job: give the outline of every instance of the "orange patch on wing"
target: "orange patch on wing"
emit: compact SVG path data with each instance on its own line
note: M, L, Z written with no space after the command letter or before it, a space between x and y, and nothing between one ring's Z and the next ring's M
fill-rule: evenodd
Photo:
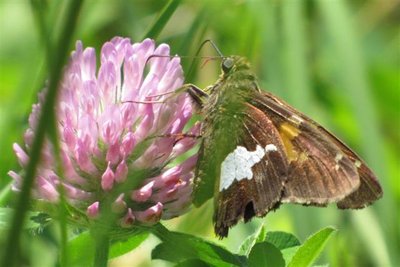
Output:
M282 124L281 124L279 128L279 133L283 142L286 152L287 158L288 156L289 161L294 161L298 159L298 153L294 148L292 141L295 137L299 135L300 131L299 129L292 125L286 122Z

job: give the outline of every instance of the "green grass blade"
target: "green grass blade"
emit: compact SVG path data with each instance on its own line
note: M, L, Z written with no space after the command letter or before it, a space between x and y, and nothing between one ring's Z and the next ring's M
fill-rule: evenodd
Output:
M179 5L181 1L182 0L170 0L162 11L160 15L148 31L144 38L149 38L156 39L171 17Z
M274 1L252 1L252 8L258 20L258 24L263 25L260 29L261 41L261 45L263 48L261 51L261 77L264 81L268 81L264 90L270 91L286 99L287 94L282 87L282 71L281 60L277 51L279 51L281 46L280 42L278 24L278 4Z
M12 180L11 182L10 182L0 190L0 207L2 207L6 206L7 201L8 202L11 195L11 189L13 182Z
M199 33L205 20L207 10L206 9L202 9L197 15L189 29L185 35L181 43L180 47L178 51L181 56L189 56L191 52L195 53L195 49L197 49L196 45L197 43L201 43L201 40L197 42L199 39L195 37L200 34ZM190 74L189 70L189 66L193 65L192 63L191 65L189 60L183 60L182 63L183 69L188 72L187 73L185 80L190 82L193 78L194 73Z
M79 0L69 1L69 3L66 20L63 26L62 35L57 43L56 50L57 54L52 57L51 71L48 92L43 106L31 152L29 161L19 196L17 200L15 212L13 216L12 225L7 237L7 245L3 253L2 266L15 266L20 245L19 243L21 231L25 220L25 215L29 205L31 187L33 186L36 173L36 167L39 162L40 154L46 132L49 126L49 122L46 115L53 113L53 110L57 95L58 84L62 74L62 69L67 57L70 43L74 30L81 5L84 2Z
M390 261L390 258L388 254L388 250L384 240L382 230L379 224L375 213L373 213L371 209L366 209L357 213L353 213L351 217L352 221L355 226L356 231L358 232L363 244L374 244L374 246L367 246L370 256L375 262L375 266L393 266Z
M283 31L285 40L283 47L283 53L285 76L285 87L288 93L287 101L306 113L311 113L312 101L311 88L308 70L311 68L307 65L306 52L306 43L304 13L305 5L300 1L282 1L283 25Z

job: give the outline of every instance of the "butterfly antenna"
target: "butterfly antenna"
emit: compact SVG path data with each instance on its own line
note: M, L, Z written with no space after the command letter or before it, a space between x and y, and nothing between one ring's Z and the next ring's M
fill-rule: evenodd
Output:
M197 52L196 57L199 54L202 48L206 43L210 43L212 47L216 50L217 53L221 58L225 57L223 55L217 46L211 39L208 39L204 41L203 42L200 46Z
M159 58L159 57L164 58L168 58L173 59L171 58L180 57L177 55L164 55L152 54L154 55L150 55L147 59L145 63L145 67L147 65L150 60L151 59L156 57Z
M154 94L146 96L146 97L151 98L155 98L167 95L174 94L187 91L188 89L188 87L184 85L174 90L168 91L162 93ZM169 99L168 97L167 99Z
M192 88L191 85L184 84L184 85L174 90L168 91L161 93L149 95L144 98L148 99L155 98L159 98L163 96L167 96L165 99L161 100L127 100L121 101L121 103L125 103L144 104L158 104L156 103L162 104L171 99L175 94L183 92L188 92L189 88ZM197 92L197 94L201 94L199 93ZM197 89L200 90L202 89Z
M214 48L217 53L219 58L224 58L223 54L221 52L217 46L212 40L208 39L204 41L203 41L199 47L195 55L195 58L197 58L205 44L210 43L213 48ZM194 68L197 62L195 61L197 60L193 60L193 61L190 67L187 75L185 76L187 77L191 77L194 70Z

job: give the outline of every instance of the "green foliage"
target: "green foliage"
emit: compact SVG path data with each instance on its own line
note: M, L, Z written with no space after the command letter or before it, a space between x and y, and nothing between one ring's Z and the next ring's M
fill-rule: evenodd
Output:
M398 1L328 1L322 0L302 1L232 1L228 0L208 1L138 1L84 1L81 13L76 8L69 17L79 16L74 39L79 39L98 50L103 42L117 35L130 37L139 42L145 35L156 38L157 42L168 42L173 53L186 56L193 55L202 41L211 38L225 55L236 54L248 57L259 77L262 87L280 96L294 106L328 127L356 150L376 172L384 188L384 198L367 210L347 212L337 210L282 206L279 211L268 215L267 227L249 233L249 225L236 227L226 241L214 239L211 228L211 211L206 208L192 211L187 216L167 223L174 230L157 236L163 242L157 246L143 231L121 243L111 244L109 257L113 258L135 248L143 241L154 247L153 257L174 262L179 266L208 266L214 264L259 264L274 261L278 267L283 258L285 265L308 266L319 254L333 231L332 227L323 229L301 244L291 232L303 238L325 226L333 224L340 230L322 255L322 262L329 262L330 266L395 266L400 262L399 251L400 228L396 211L400 203L399 172L400 146L399 123L400 113L398 63L398 21L395 15L399 8ZM18 201L10 190L7 170L19 168L12 150L12 142L21 142L30 109L46 79L56 80L44 65L51 65L52 60L63 58L59 45L65 53L71 50L71 44L68 40L74 32L72 25L59 14L64 14L70 1L44 1L34 0L31 7L28 1L0 1L0 145L2 152L0 156L0 232L0 247L7 248L15 240L22 239L24 260L31 266L54 266L42 253L68 255L68 261L61 259L61 265L66 262L86 265L94 255L88 252L93 246L88 233L78 235L70 233L74 238L66 244L66 221L61 218L61 230L33 231L39 224L30 220L18 220L16 225L25 221L25 225L15 228L7 244L4 226L10 227L16 224L8 222L11 213L7 207L15 208ZM204 86L214 83L219 71L219 65L209 61L204 67L200 62L186 81ZM178 244L174 240L201 251L197 252L170 250ZM149 264L149 257L137 253L133 258L136 265ZM26 193L19 214L30 219L31 213L25 213L29 203ZM202 232L211 242L186 234L175 232L183 230L190 233ZM206 56L215 55L214 50L205 47L200 54ZM51 132L52 120L48 119L43 133ZM192 60L182 59L186 73ZM2 249L2 259L10 256ZM266 228L280 230L266 232ZM240 247L238 254L231 253ZM51 68L54 73L61 69Z
M240 252L245 254L242 256L236 255L222 247L200 238L191 235L168 231L168 230L160 225L154 229L150 230L163 242L153 249L152 254L152 259L160 259L176 263L180 266L185 266L190 263L197 264L201 266L247 266L251 267L262 266L282 267L287 266L305 267L310 266L321 253L327 241L335 229L329 227L321 230L313 235L301 245L296 237L289 233L281 232L271 232L265 233L265 228L261 227L252 235L244 241L240 248Z
M248 256L251 251L252 247L258 242L261 242L265 240L266 234L266 230L264 226L262 224L255 233L247 237L244 242L240 245L239 252L239 254L243 255Z
M24 229L32 231L40 231L40 229L44 227L48 222L49 224L49 217L42 213L38 212L27 212L26 218L27 217L28 218L27 223L24 224ZM10 224L11 226L11 221L14 211L13 209L9 208L0 208L0 231L1 231L9 230Z
M241 256L233 254L224 248L202 239L191 235L169 231L161 225L151 230L158 238L162 240L162 243L155 247L152 253L152 259L161 259L177 263L184 261L197 259L212 266L231 266L232 264L236 266L243 266L245 260Z
M300 245L300 243L298 239L292 234L278 231L274 232L268 232L265 240L275 245L278 249L282 250Z
M326 243L331 236L331 234L336 230L333 228L326 228L321 230L306 240L304 244L300 246L289 263L287 267L306 267L311 265L319 255L324 247Z
M181 1L182 0L170 0L161 13L161 15L156 20L154 24L144 36L145 38L149 38L156 39L160 33L179 5Z
M252 249L249 255L248 260L248 266L251 267L261 266L270 267L283 267L285 266L285 262L283 258L283 256L280 250L269 242L263 242L255 244L255 245Z
M94 255L95 247L95 241L88 231L86 231L76 236L68 242L69 262L69 266L89 266L92 264ZM136 233L130 237L123 240L119 240L111 244L109 252L109 259L117 257L129 252L139 246L142 242L146 240L149 234L143 231Z

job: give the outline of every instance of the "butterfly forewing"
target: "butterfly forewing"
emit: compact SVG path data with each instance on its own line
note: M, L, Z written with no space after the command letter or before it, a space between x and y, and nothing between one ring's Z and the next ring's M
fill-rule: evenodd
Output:
M358 189L349 195L344 199L338 202L337 206L342 209L349 209L347 208L356 209L363 208L369 205L378 199L382 197L383 193L382 189L375 175L367 166L359 156L358 156L349 148L342 142L334 136L328 131L322 127L319 129L328 136L331 137L330 138L352 162L357 168L358 174L360 178L360 185Z
M218 193L216 195L216 209L214 217L215 225L215 232L222 237L227 235L229 227L233 226L242 218L246 221L250 219L254 216L262 216L272 209L276 208L279 204L287 175L288 164L284 150L284 146L280 138L279 133L271 121L263 112L251 105L247 104L243 116L243 126L245 130L232 152L227 155L221 165L221 175L219 181ZM256 158L250 158L252 154ZM246 172L247 176L243 177Z
M374 175L357 155L339 140L317 123L294 109L278 98L267 93L263 93L261 97L253 98L253 102L267 114L281 130L282 137L286 142L291 150L288 154L292 153L298 156L298 160L291 160L289 168L289 175L282 201L306 204L324 205L331 202L338 202L339 208L361 208L371 203L382 195L382 190Z

